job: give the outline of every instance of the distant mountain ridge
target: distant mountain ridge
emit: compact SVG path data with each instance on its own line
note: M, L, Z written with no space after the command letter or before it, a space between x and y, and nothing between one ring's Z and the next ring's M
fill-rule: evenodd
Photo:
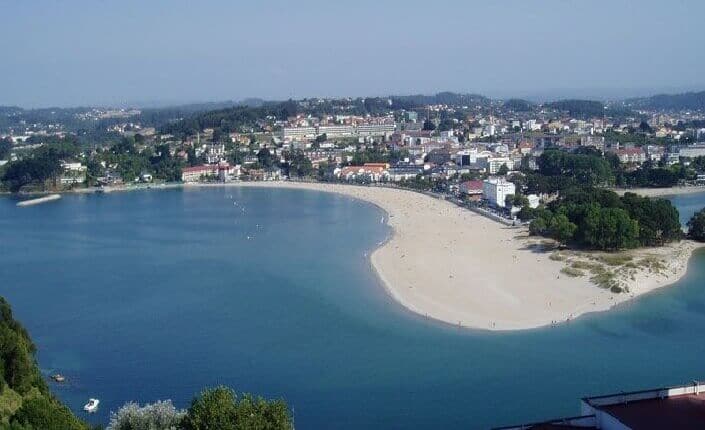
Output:
M675 110L705 110L705 90L698 92L689 92L677 94L662 94L654 95L649 97L633 98L625 100L624 104L634 109Z

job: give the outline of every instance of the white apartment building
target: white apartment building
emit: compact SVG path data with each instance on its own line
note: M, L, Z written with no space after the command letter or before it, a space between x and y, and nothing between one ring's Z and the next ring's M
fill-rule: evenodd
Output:
M343 137L354 136L354 127L347 125L329 125L327 126L319 126L317 130L317 134L321 135L325 134L328 138Z
M391 134L395 132L396 128L396 124L365 124L363 125L358 125L356 128L357 134L360 136L383 136L387 134Z
M680 147L679 152L679 156L682 157L695 158L693 157L705 156L705 143L698 143L692 145Z
M492 205L503 208L505 207L505 200L507 195L514 195L516 191L514 184L501 178L491 178L483 181L483 199L487 200Z
M225 144L212 144L207 146L205 157L208 164L216 164L220 162L225 160Z
M317 134L316 127L284 127L282 131L282 135L283 139L287 140L307 138L315 138Z
M478 156L478 161L484 160L482 163L482 167L486 169L489 174L493 175L498 173L502 165L506 165L509 170L513 170L514 163L511 158L507 157L491 157L479 158Z

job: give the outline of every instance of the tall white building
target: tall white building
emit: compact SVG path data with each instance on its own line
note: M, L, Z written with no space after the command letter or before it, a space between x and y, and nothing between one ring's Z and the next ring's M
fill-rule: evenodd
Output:
M502 178L495 178L491 179L483 180L483 198L493 205L503 208L505 207L505 200L507 195L514 195L516 191L513 183L509 182Z

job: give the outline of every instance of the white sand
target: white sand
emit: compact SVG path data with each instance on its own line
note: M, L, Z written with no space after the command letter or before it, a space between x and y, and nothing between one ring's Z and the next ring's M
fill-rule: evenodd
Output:
M388 222L395 232L389 241L372 253L371 262L391 295L405 307L419 314L455 325L492 330L525 329L565 322L587 312L605 310L630 298L674 282L684 275L691 252L697 245L687 242L658 250L659 255L666 256L668 269L657 275L642 271L622 278L622 285L629 287L629 293L614 294L591 283L587 277L572 278L559 272L566 263L549 259L550 253L534 250L529 247L536 239L527 237L526 229L507 227L448 202L410 191L386 188L312 183L266 182L251 183L241 182L231 186L282 187L335 192L370 202L384 209L389 215Z

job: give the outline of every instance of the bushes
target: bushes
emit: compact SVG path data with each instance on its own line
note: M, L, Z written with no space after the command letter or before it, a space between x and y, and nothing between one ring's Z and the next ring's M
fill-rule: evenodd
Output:
M119 409L117 413L113 413L107 430L285 430L294 429L287 404L281 400L270 401L247 394L239 396L232 390L226 387L218 387L213 389L207 389L195 398L187 411L177 410L170 401L161 401L143 406L133 403L129 403Z
M120 408L117 413L112 413L109 425L107 430L177 430L186 414L185 411L177 410L169 399L165 401L160 401L140 407L139 404L131 402Z

